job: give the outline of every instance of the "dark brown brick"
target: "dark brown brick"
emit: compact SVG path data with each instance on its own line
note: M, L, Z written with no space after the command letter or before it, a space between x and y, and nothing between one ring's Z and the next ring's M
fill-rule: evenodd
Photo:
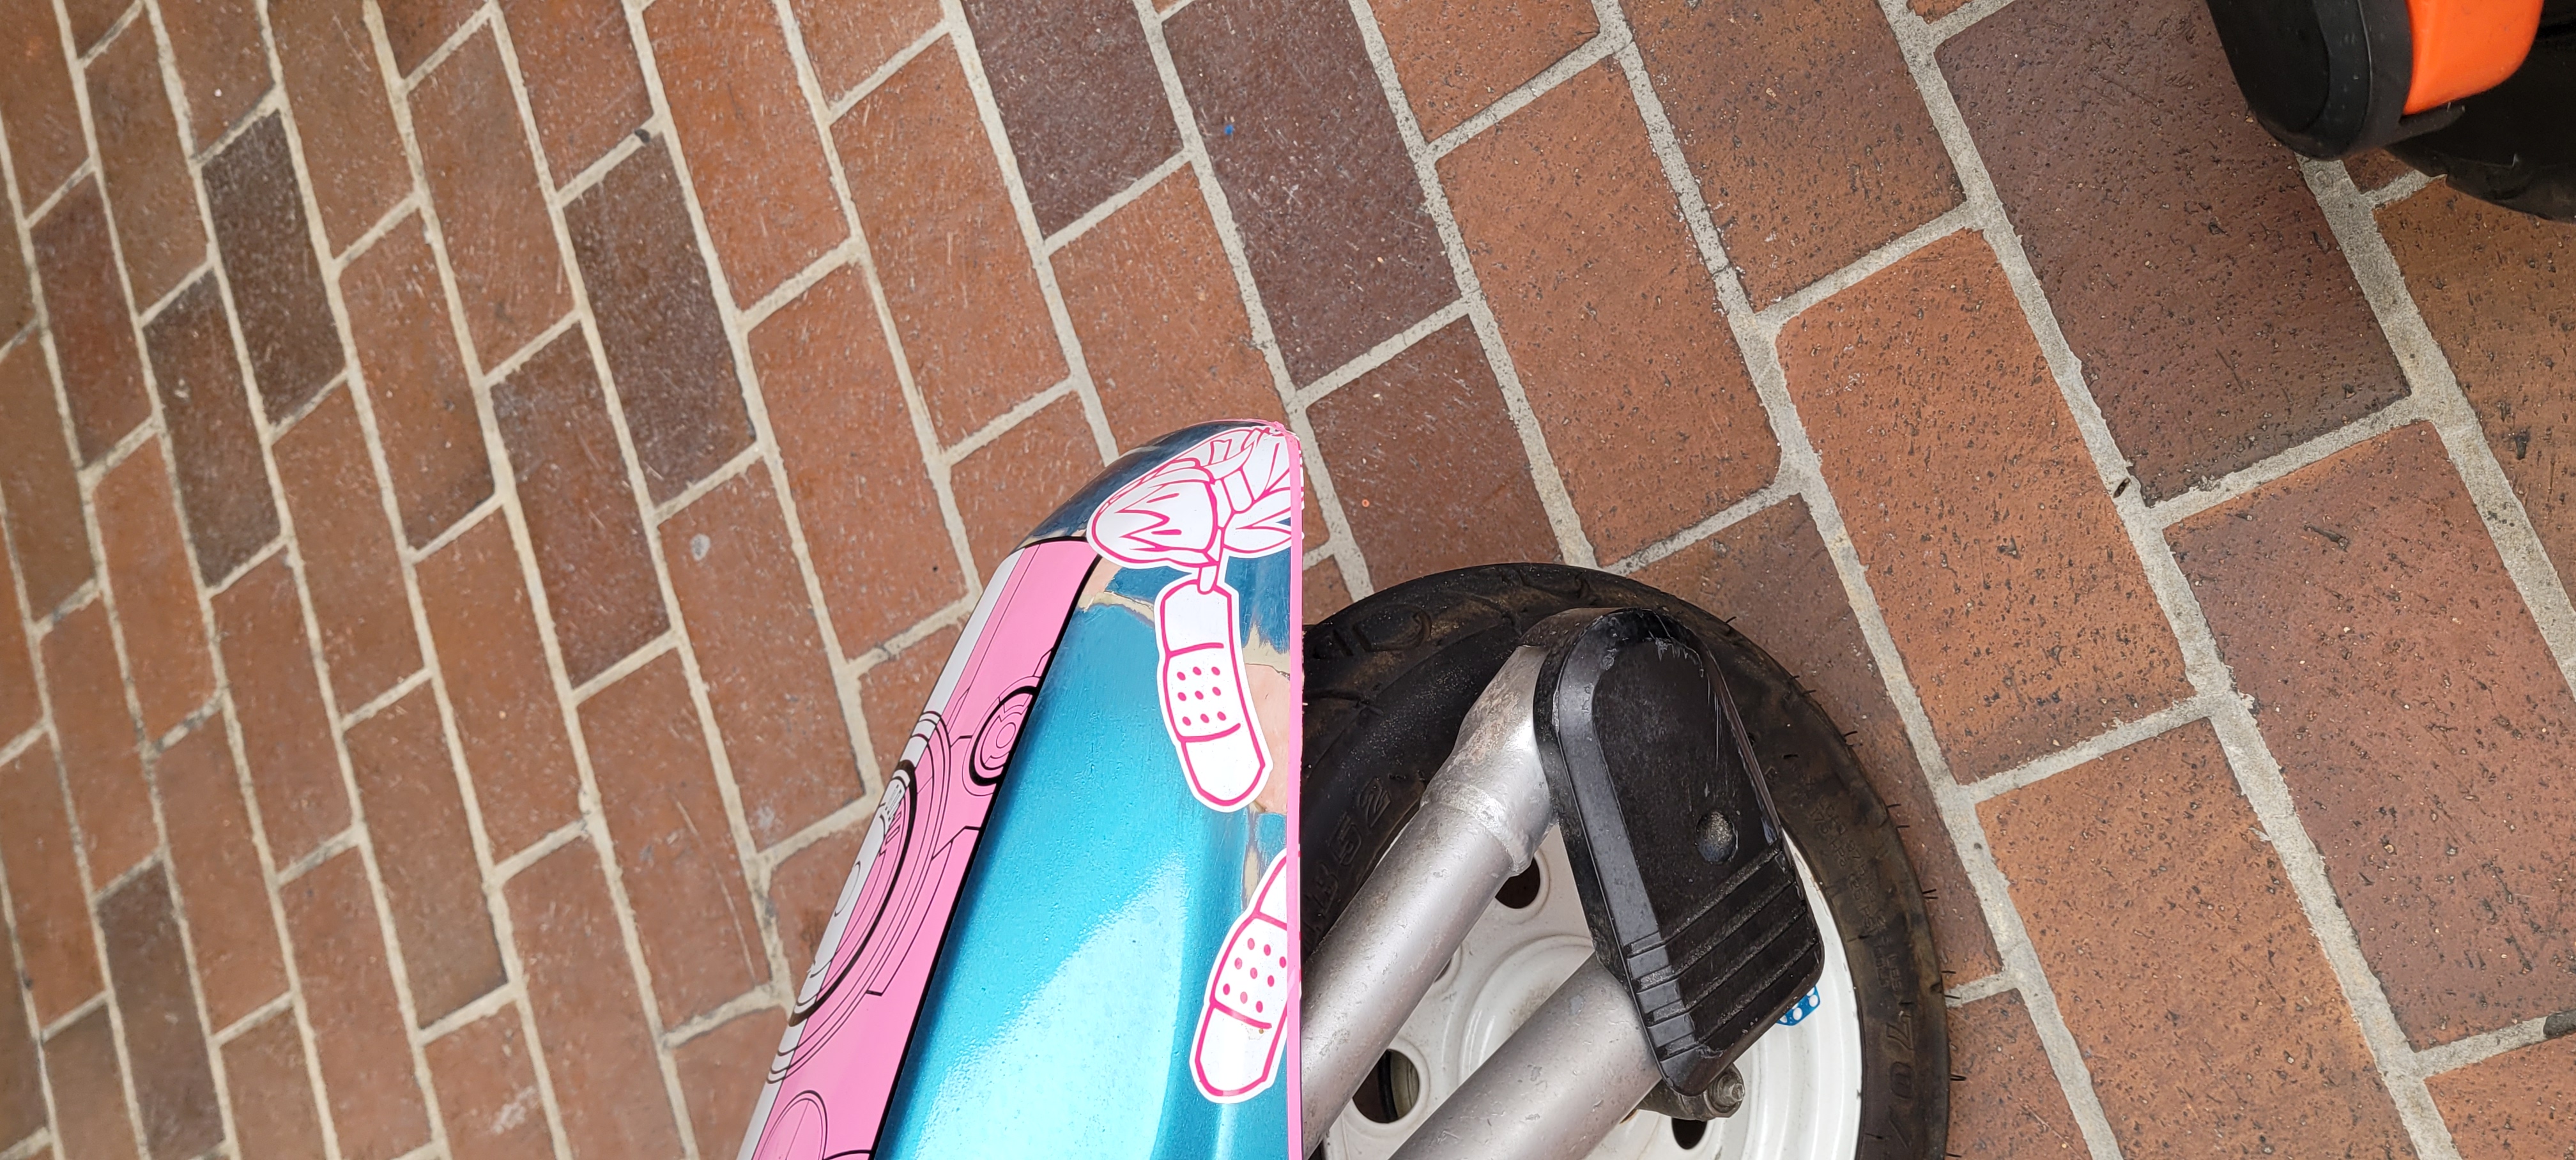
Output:
M299 409L339 375L344 361L341 342L309 236L287 138L274 114L249 129L206 165L204 175L216 233L253 378L270 420L275 423Z
M1519 440L1470 324L1463 319L1442 328L1309 408L1319 451L1332 468L1337 495L1376 585L1382 588L1416 576L1472 564L1557 559L1557 548Z
M1143 176L1180 149L1179 135L1134 7L1120 0L1094 0L1034 6L999 0L969 0L962 8L1041 233L1052 235Z
M894 0L858 5L819 0L788 0L826 98L842 96L889 62L898 52L932 30L943 18L936 0Z
M189 140L195 147L210 144L246 115L271 86L271 75L255 4L248 0L171 0L158 6L162 26L170 41L172 58L189 107Z
M2576 1157L2576 1101L2571 1101L2568 1077L2576 1074L2576 1038L2563 1037L2516 1049L2428 1079L2428 1087L2464 1160L2569 1160Z
M103 49L86 67L93 128L98 143L102 181L112 202L121 252L137 308L160 301L206 258L205 231L177 122L162 76L158 45L150 21L136 21Z
M2349 450L2172 529L2170 536L2239 690L2255 698L2255 715L2400 1025L2420 1048L2576 1007L2576 893L2569 892L2562 852L2576 847L2576 816L2554 771L2576 759L2566 732L2576 728L2576 704L2432 428L2416 423Z
M781 861L770 871L769 897L788 966L795 969L806 969L813 961L864 840L866 822L826 836ZM925 642L888 665L870 672L872 677L914 658ZM891 725L899 743L910 728L909 719ZM938 648L932 664L945 659L946 648ZM886 758L881 765L890 769L896 758ZM919 690L926 698L928 686Z
M1439 170L1513 362L1584 527L1602 559L1617 559L1690 526L1768 483L1779 457L1767 420L1717 302L1716 287L1701 263L1615 61L1604 61L1445 157Z
M2327 432L2404 395L2404 381L2292 156L2249 119L2202 4L2178 0L2109 6L2047 0L1995 13L1941 47L1939 58L2009 216L2102 412L2150 500L2166 497Z
M14 336L35 322L37 316L32 277L23 261L0 262L0 336ZM15 232L20 220L14 209L0 211L0 225L5 225L10 232L10 244L0 248L0 255L18 259L22 252L15 242ZM5 41L0 39L0 51L6 51ZM5 107L0 107L0 115L5 115ZM0 19L5 19L5 12L0 12Z
M111 241L105 207L96 180L85 180L68 192L30 232L80 461L94 461L150 415L150 397L144 386L137 344Z
M456 1160L554 1160L552 1140L519 1010L513 1005L458 1029L426 1045L425 1052L439 1101L450 1153Z
M571 310L573 303L546 208L546 201L491 30L478 30L412 92L413 121L427 186L480 367L489 369L526 346Z
M199 726L154 760L153 777L162 797L172 876L185 904L196 972L209 1021L216 1029L226 1028L286 991L288 981L252 828L220 717Z
M748 1133L750 1118L761 1091L763 1081L787 1025L784 1011L763 1009L739 1016L678 1047L673 1053L695 1138L702 1156L720 1156L739 1148Z
M154 865L99 899L98 916L115 991L147 1153L158 1160L187 1160L219 1143L225 1135L212 1068L191 985L186 949L164 869Z
M778 445L784 475L835 630L844 648L855 651L872 646L963 595L966 588L952 550L940 550L947 534L863 275L854 265L835 271L763 322L751 335L749 349Z
M20 966L39 1023L50 1023L99 992L103 980L90 928L86 888L82 881L55 754L42 738L0 769L0 794L11 806L0 814L0 866L8 877L18 945L27 957Z
M1880 799L1902 828L1899 837L1921 883L1942 969L1949 982L1965 983L2002 968L1978 902L1897 712L1805 503L1793 497L1637 572L1635 578L1683 597L1729 621L1788 669L1843 729Z
M349 825L351 814L333 738L333 720L322 695L291 565L282 553L248 571L213 602L232 710L237 717L245 761L271 854L279 865L294 862Z
M326 1154L303 1043L292 1008L279 1012L223 1045L223 1057L238 1156L280 1160L325 1160Z
M2025 1160L2084 1157L2090 1154L2018 991L2008 991L1947 1011L1950 1062L1948 1154L1985 1160Z
M24 204L34 206L67 181L89 153L54 6L46 0L0 0L0 53L5 53L6 67L0 67L0 124L4 124L10 142L15 180Z
M29 613L41 619L92 578L93 566L81 495L42 344L24 341L0 356L0 514L4 514L22 573Z
M1353 602L1338 560L1329 558L1305 569L1303 576L1303 621L1308 624L1317 623Z
M379 9L386 36L398 71L408 78L439 47L454 36L482 6L471 0L380 0Z
M342 390L330 396L276 442L274 451L320 636L321 649L340 711L354 711L420 668L422 660L410 616L397 550L368 455L367 441L351 393Z
M132 0L66 0L65 8L76 54L89 54L133 5Z
M215 279L209 276L180 292L145 330L181 500L202 580L209 585L219 583L279 536L280 524L224 301Z
M688 217L688 208L668 154L651 145L628 156L565 209L567 227L581 268L602 348L652 500L662 503L731 460L754 438L720 314Z
M7 969L6 1002L0 1002L0 1139L19 1141L47 1127L48 1116L38 1047L27 1020L25 1004L18 999L19 961L11 944L0 939L0 966Z
M277 0L267 6L285 88L292 105L329 248L336 253L360 237L413 188L411 174L358 0ZM301 245L306 235L299 213L291 236ZM245 272L232 269L236 292ZM234 261L227 247L226 263Z
M13 602L16 592L16 570L5 552L0 552L0 735L14 738L41 722L43 711L29 639Z
M1078 398L1067 394L951 467L951 485L977 569L985 576L1060 503L1099 469L1099 457Z
M1244 243L1245 252L1292 379L1305 384L1377 345L1457 296L1456 286L1396 125L1349 10L1333 5L1259 5L1250 0L1193 3L1165 25L1169 47Z
M1576 0L1391 0L1374 5L1376 19L1410 106L1426 139L1436 139L1592 39L1599 27L1593 8Z
M149 441L97 481L93 499L116 617L123 628L132 662L129 673L145 737L158 739L207 702L215 690L204 620L171 486L169 469L157 441Z
M677 653L667 653L593 696L581 707L581 721L601 802L664 1025L677 1025L767 980L769 969L701 725Z
M1777 340L1788 382L1860 559L1955 776L1972 781L2155 711L2189 693L2176 646L2091 460L1997 263L1979 233L1961 233L1942 240L1792 320Z
M109 1009L102 1004L52 1036L45 1046L46 1066L55 1094L55 1138L66 1160L132 1160L139 1155L125 1096L123 1068L118 1059Z
M2412 167L2399 160L2384 150L2373 149L2344 159L2344 166L2357 188L2367 191L2384 186L2398 178L2416 172Z
M1813 282L1958 204L1962 196L1956 176L1888 26L1868 0L1850 0L1784 11L1741 0L1706 5L1683 0L1647 0L1630 8L1637 43L1728 254L1757 308Z
M956 442L1067 373L1016 218L953 44L945 40L923 51L836 122L835 137L906 357L941 442Z
M493 478L470 383L457 344L435 262L417 215L395 227L343 271L341 285L359 361L406 539L415 547L425 545L492 495Z
M106 883L149 855L159 844L148 791L138 756L139 736L128 703L105 602L93 601L60 621L43 640L43 662L67 786L87 857L87 869L93 883Z
M830 665L774 489L765 469L758 464L695 501L661 526L663 553L755 846L766 847L860 796L862 788Z
M442 677L483 823L496 859L508 857L579 816L579 776L507 520L494 514L418 565L417 577L434 647L444 659Z
M348 730L345 739L361 803L371 817L372 848L403 959L416 1021L424 1027L506 982L459 786L433 692L425 684Z
M503 0L502 4L549 170L558 186L570 181L643 123L653 112L623 7L614 0Z
M563 1119L562 1130L574 1156L588 1160L630 1156L667 1156L680 1152L678 1133L613 902L601 872L598 850L587 841L574 841L534 862L505 887L531 1013Z
M1981 804L1980 814L2069 1029L2084 1052L2096 1093L2124 1154L2258 1154L2262 1146L2300 1155L2410 1157L2414 1153L2285 872L2251 809L2240 795L2212 730L2196 722ZM2172 1045L2191 1043L2191 1066L2174 1067Z
M280 887L331 1122L342 1156L357 1160L389 1160L429 1141L425 1104L415 1078L406 1033L362 857L355 850L334 855L303 876Z
M797 82L791 52L772 5L761 0L685 0L648 9L645 22L655 50L656 67L714 248L736 303L750 305L849 236L810 106Z
M927 704L929 696L960 635L956 627L937 630L864 674L860 679L862 705L881 777L890 776ZM826 899L824 916L827 920L832 900ZM856 846L850 847L850 857L855 858Z
M559 337L491 391L498 426L509 455L539 577L547 595L554 633L570 680L581 684L666 631L668 622L622 454L582 335L574 330Z

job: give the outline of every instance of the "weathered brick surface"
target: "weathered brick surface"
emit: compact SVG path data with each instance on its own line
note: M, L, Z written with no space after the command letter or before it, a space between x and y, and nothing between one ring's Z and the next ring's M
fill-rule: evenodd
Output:
M85 179L62 197L47 215L33 223L30 234L79 459L86 464L112 448L127 433L150 416L150 398L144 387L136 340L111 240L105 205L95 179Z
M1801 417L1843 511L1849 534L1956 777L1967 780L2005 769L2188 696L2177 648L2064 403L1981 235L1950 236L1798 317L1781 334L1778 347ZM2019 418L2001 426L1988 419L1999 411Z
M623 7L614 0L506 0L501 6L526 83L527 101L536 121L549 171L558 186L590 166L653 113Z
M867 671L860 680L862 704L880 776L890 776L924 711L937 679L961 634L952 626L937 631L910 645L891 659ZM825 901L823 917L828 919L831 902ZM831 888L836 899L838 886ZM813 929L819 938L819 925Z
M562 1129L575 1157L590 1158L676 1154L679 1150L677 1126L646 1028L642 1000L627 959L615 907L601 871L598 852L589 842L577 840L543 857L512 879L505 888L523 966L528 1005L562 1114Z
M747 1133L762 1082L787 1024L783 1011L763 1009L737 1017L680 1046L673 1053L690 1121L701 1155L721 1155L738 1148Z
M1365 352L1456 296L1455 282L1351 13L1333 5L1258 6L1249 0L1219 0L1183 8L1165 25L1169 46L1220 183L1224 187L1291 377L1302 384Z
M128 641L129 674L145 738L159 738L208 701L215 687L204 620L170 482L170 471L157 441L148 442L100 478L92 496L115 614Z
M531 1049L517 1008L510 1005L426 1045L425 1051L450 1152L458 1160L505 1160L509 1158L547 1158L553 1156L553 1145L533 1066Z
M809 968L820 948L832 914L850 876L867 830L864 823L822 838L782 860L770 871L769 901L789 968L800 971ZM909 719L894 718L898 747L910 729ZM901 695L891 681L870 688L883 690L888 701ZM945 660L946 648L936 650L932 665ZM881 768L891 768L895 758L881 759ZM912 659L916 654L909 650L896 664ZM871 678L885 672L891 665L870 672ZM877 724L872 703L871 729Z
M0 262L0 341L15 335L37 320L37 312L32 277L27 268L20 262ZM0 223L9 229L10 244L0 252L15 258L21 251L15 240L15 232L20 220L13 208L0 211Z
M346 850L280 888L332 1128L342 1156L358 1160L390 1160L429 1140L424 1097L418 1087L363 856Z
M1374 14L1410 106L1425 137L1436 139L1589 41L1599 29L1594 9L1578 0L1394 0L1374 5Z
M1994 850L2124 1154L2256 1152L2263 1146L2306 1155L2412 1155L2412 1149L2279 860L2235 785L2212 730L2193 723L1980 805ZM2193 1043L2193 1066L2173 1067L2172 1045Z
M2049 0L2001 11L1943 45L1939 59L2021 241L2109 426L2150 500L2169 496L2350 422L2405 393L2397 367L2292 157L2247 118L2203 6L2182 0L2103 6Z
M1099 469L1097 452L1078 399L1067 395L953 466L950 480L976 567L985 576L1071 492Z
M120 250L137 306L155 303L179 285L206 257L205 230L174 114L163 79L158 45L148 20L130 24L87 65L86 74L103 184L112 204Z
M827 100L841 97L889 63L897 53L931 31L943 17L936 0L890 0L862 5L836 3L831 0L788 0L805 48Z
M198 1155L222 1141L225 1132L204 1028L199 1021L185 946L165 869L154 865L98 899L98 917L111 975L147 1154L157 1160L184 1160Z
M353 261L341 275L341 290L351 322L352 336L406 540L414 547L424 546L492 495L493 477L475 403L434 260L418 216L411 216Z
M756 466L705 495L661 526L663 553L755 846L768 846L856 798L862 790L831 668L772 484L764 467Z
M664 1025L676 1025L768 979L768 968L730 828L699 822L724 816L702 727L677 653L667 653L593 696L582 707L581 720L600 797Z
M58 606L93 577L89 532L82 514L81 494L42 346L24 341L0 356L0 507L17 554L29 612L40 618Z
M993 152L981 138L981 121L954 46L944 40L917 55L834 124L834 135L911 372L941 442L953 442L972 433L1016 403L1064 377L1068 367L1056 339Z
M276 465L295 530L323 655L341 713L354 711L420 668L422 660L409 611L395 543L369 457L367 442L350 392L334 392L275 444Z
M138 751L141 740L129 706L105 602L93 601L61 620L43 640L42 657L67 786L93 884L104 884L149 855L159 843Z
M690 223L679 180L667 153L650 145L630 155L565 209L567 228L583 275L606 361L652 500L665 501L722 466L751 442L752 432L716 301Z
M369 818L374 856L402 957L417 1024L425 1027L506 981L468 826L466 812L433 692L424 684L348 730L344 737L361 804Z
M1180 138L1133 5L1122 0L1091 0L1028 6L1004 0L973 0L962 7L1041 233L1054 234L1179 151Z
M1326 559L1306 569L1303 578L1303 621L1308 624L1313 624L1349 605L1352 599L1338 560Z
M344 361L339 335L309 236L290 150L280 121L273 115L257 123L206 164L205 183L216 234L253 379L271 422L281 420L304 405L339 374Z
M408 78L441 45L450 39L480 9L480 4L464 0L381 0L378 6L386 36L398 71Z
M572 302L536 169L493 37L488 28L478 31L418 84L410 99L426 185L479 365L488 370L529 344L570 310Z
M76 54L85 55L91 53L134 5L128 0L66 0L63 7L68 18L67 26L71 34L71 43Z
M298 860L349 824L351 812L333 739L333 722L321 689L292 567L281 553L250 570L213 601L230 702L237 719L247 771L272 856L280 866Z
M2253 697L2258 722L2402 1028L2421 1047L2576 1007L2576 892L2569 891L2562 852L2576 847L2576 789L2566 778L2576 703L2495 551L2474 503L2447 463L2437 434L2417 423L2347 451L2174 528L2170 537L2240 690Z
M286 93L292 104L314 194L331 251L337 252L358 238L413 187L410 173L359 0L282 0L268 5L269 21L278 53Z
M224 1044L223 1059L238 1154L285 1160L321 1160L327 1156L303 1043L293 1009L282 1010Z
M0 1140L19 1141L46 1127L48 1118L39 1049L27 1019L25 1005L13 986L0 1004ZM11 980L18 979L19 961L13 946L0 939L0 969L5 967Z
M45 1045L46 1069L56 1093L54 1132L65 1156L111 1160L132 1160L140 1156L124 1091L124 1071L117 1055L109 1008L101 1005L54 1034Z
M19 948L26 957L20 966L39 1023L50 1023L99 992L104 980L89 923L86 888L81 879L66 800L54 751L41 739L0 768L0 790L12 808L0 812L0 866L8 877Z
M157 757L151 771L163 803L172 880L185 904L193 959L209 1022L218 1030L231 1025L286 991L289 983L251 824L221 718L203 724Z
M146 328L146 339L181 500L201 579L210 586L221 582L279 536L280 523L222 293L211 275L181 291Z
M8 601L16 595L16 567L0 551L0 736L15 737L41 722L43 711L31 647L24 624Z
M2576 1092L2572 1092L2566 1077L2576 1074L2576 1038L2563 1037L2507 1052L2466 1067L2428 1078L2428 1085L2464 1160L2568 1160L2576 1155Z
M2384 150L2374 149L2344 159L2344 166L2357 188L2367 191L2383 187L2398 178L2415 172L2412 168Z
M505 519L491 515L419 564L417 580L466 767L494 858L506 858L579 816L579 775L521 569L520 558Z
M1947 1152L1952 1155L2008 1160L2079 1157L2089 1154L2039 1040L2019 991L2008 991L1948 1011L1950 1058L1950 1120Z
M16 186L30 208L62 185L89 155L55 7L47 0L6 0L0 6L0 49L8 66L0 69L0 125L4 125L10 142Z

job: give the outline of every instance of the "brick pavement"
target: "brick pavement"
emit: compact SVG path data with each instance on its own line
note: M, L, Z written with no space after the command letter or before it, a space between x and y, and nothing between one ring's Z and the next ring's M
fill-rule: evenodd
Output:
M1952 993L1954 1154L1971 1157L2206 1155L2576 1158L2576 741L2575 233L2478 206L2377 157L2302 164L2245 121L2197 0L1828 0L1789 11L1739 0L1048 0L0 0L9 261L0 264L0 889L17 992L0 1004L0 1158L727 1156L888 762L991 565L1059 490L1159 430L1219 414L1285 419L1308 443L1310 617L1415 574L1494 559L1557 559L1637 574L1740 619L1853 729L1923 873Z

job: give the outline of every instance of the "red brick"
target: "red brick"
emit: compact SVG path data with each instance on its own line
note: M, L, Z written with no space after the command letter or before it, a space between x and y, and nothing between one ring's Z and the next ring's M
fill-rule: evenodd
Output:
M932 30L943 17L935 0L894 0L858 5L819 0L788 0L824 94L837 99L876 72L904 48Z
M372 849L402 955L417 1023L424 1027L507 981L487 908L464 805L434 695L426 684L346 731L345 739L361 802L371 818Z
M766 847L860 796L862 788L829 661L767 470L758 464L697 500L662 524L663 552L755 846Z
M683 192L668 154L657 143L631 154L565 209L566 222L607 366L653 502L665 502L727 463L754 440L725 329L690 222Z
M420 668L422 660L412 626L397 550L369 459L366 437L349 391L331 395L275 443L274 452L289 511L297 530L297 546L337 703L343 713L357 709Z
M452 38L482 6L473 0L380 0L379 9L386 36L398 71L408 78L438 48Z
M171 487L169 470L157 441L149 441L100 478L92 496L116 615L129 643L130 675L145 737L158 739L207 702L215 690L204 620Z
M341 1155L352 1160L391 1160L430 1139L424 1101L415 1079L408 1041L362 857L354 850L335 855L301 877L280 887L326 1100Z
M223 1058L238 1156L280 1160L325 1160L326 1154L304 1047L293 1009L289 1008L274 1015L223 1045Z
M1097 451L1077 398L1067 394L951 467L951 485L977 568L985 576L1049 514L1100 468Z
M68 193L30 230L36 264L47 305L47 316L61 370L80 462L94 461L150 415L150 398L144 387L136 339L112 246L104 203L95 180L85 180Z
M258 430L242 377L226 306L215 278L206 276L174 297L145 330L178 486L202 580L210 586L221 582L279 536L280 525Z
M0 356L0 514L5 516L24 582L29 613L45 617L94 575L80 489L41 343L23 342Z
M2069 1029L2083 1049L2096 1093L2124 1154L2254 1154L2265 1146L2306 1155L2412 1155L2412 1148L2279 860L2234 783L2213 731L2196 722L1984 803L1979 812ZM2190 1045L2190 1067L2174 1066L2177 1043Z
M286 991L288 980L251 824L220 717L201 725L155 759L152 777L162 796L172 876L187 908L191 948L209 1022L217 1029L228 1027Z
M534 862L505 887L536 1035L563 1118L562 1130L574 1156L589 1160L614 1157L676 1154L682 1146L613 904L591 843L576 840Z
M455 1160L554 1160L552 1140L520 1014L515 1006L504 1008L424 1046L451 1153Z
M0 794L11 806L0 814L0 869L5 869L9 885L18 945L27 957L20 967L39 1023L49 1023L98 993L104 982L91 934L86 888L82 881L54 751L42 738L0 769Z
M503 0L501 8L508 25L549 169L557 185L569 182L653 114L623 6L613 0Z
M683 0L646 10L647 31L654 43L656 66L714 248L737 304L754 303L849 235L811 110L798 86L788 44L773 6L761 0Z
M250 0L170 0L157 6L162 27L170 42L172 59L189 107L189 141L198 146L210 144L245 116L270 89L271 75L255 4Z
M351 814L333 741L333 721L322 695L291 567L283 553L251 569L213 601L232 710L237 719L247 769L272 857L281 865L294 862L349 825Z
M0 61L0 123L5 125L11 148L15 180L24 204L32 207L59 188L88 157L88 147L53 5L45 0L0 0Z
M1462 232L1516 369L1586 531L1602 559L1617 559L1671 535L1764 486L1778 463L1777 445L1717 302L1716 290L1682 221L1615 61L1604 61L1445 157L1440 166Z
M965 588L943 520L863 276L855 265L838 269L764 321L750 336L750 351L780 452L786 484L839 640L850 651L867 648L962 596Z
M1789 384L1859 556L1955 776L1966 781L2019 764L2189 696L2177 648L2084 445L1995 260L1978 233L1961 233L1937 243L1793 320L1777 340Z
M1638 571L1634 578L1683 597L1728 621L1781 664L1815 697L1846 735L1879 797L1901 828L1899 837L1922 886L1938 955L1948 982L1962 983L1989 975L2002 968L1979 904L1901 721L1805 503L1793 497Z
M925 709L937 679L958 642L959 629L952 627L935 631L864 674L860 679L862 705L881 778L890 776ZM828 918L830 900L826 900L824 917ZM855 858L856 846L850 847L850 856ZM844 858L844 875L850 858Z
M1028 5L1002 0L968 0L961 8L1041 234L1053 235L1130 185L1180 150L1180 137L1135 8L1124 0Z
M2430 1077L2426 1083L2464 1160L2576 1160L2576 1096L2567 1078L2576 1074L2576 1038L2563 1037L2497 1055L2463 1068Z
M735 1018L678 1047L673 1053L700 1156L716 1157L739 1149L748 1133L751 1114L786 1027L785 1013L775 1009L761 1009Z
M2413 423L2177 526L2169 534L2239 690L2255 699L2255 715L2398 1021L2415 1044L2426 1047L2576 1006L2576 892L2569 891L2564 852L2576 846L2576 817L2563 771L2575 760L2576 703L2432 428Z
M864 818L859 825L825 836L779 862L770 872L769 898L788 966L798 969L810 968L864 840L867 824ZM911 728L909 718L888 726L896 732L898 744ZM910 660L931 641L906 652L895 664ZM944 661L945 647L925 654ZM886 758L881 767L890 770L896 758ZM869 675L874 676L892 666L882 666ZM926 700L928 686L919 690Z
M943 40L919 54L839 120L834 134L906 357L941 442L956 442L1068 372L1012 208L953 44Z
M623 458L583 337L575 330L557 338L491 391L499 430L509 455L528 535L568 677L575 685L586 681L665 632L669 625Z
M475 32L412 92L413 122L427 185L479 365L488 369L513 355L571 310L572 300L546 208L546 201L491 30Z
M1303 579L1303 621L1308 624L1317 623L1353 602L1338 560L1329 558L1305 569Z
M413 188L408 164L358 0L276 0L268 5L270 25L329 248L336 253L361 236Z
M339 377L344 363L342 346L308 228L291 151L279 118L273 115L253 125L205 165L204 176L214 227L253 378L271 422L282 422Z
M769 970L702 728L677 653L667 653L593 696L580 709L601 803L665 1027L680 1024L767 980Z
M55 1138L67 1160L132 1160L139 1155L125 1096L123 1070L116 1051L109 1009L103 1004L52 1036L45 1046L46 1065L55 1093Z
M147 1151L155 1158L194 1157L223 1141L224 1127L204 1030L199 1021L183 937L164 868L153 865L98 900L98 916L109 965Z
M2367 191L2383 187L2398 178L2416 172L2413 168L2384 150L2373 149L2344 159L2344 167L2357 188Z
M138 757L139 735L125 695L124 682L104 602L94 601L61 620L43 640L43 662L66 779L93 883L106 883L151 854L159 844L148 790Z
M8 1002L0 1002L0 1139L20 1141L47 1127L48 1115L38 1046L27 1020L26 1005L18 1000L16 984L7 989ZM19 978L19 961L11 942L0 939L0 966L14 985Z
M195 188L160 66L159 47L149 20L130 24L88 64L86 72L94 132L99 145L101 179L112 202L120 248L137 306L158 302L204 261L207 249Z
M15 610L16 570L5 552L0 552L0 736L14 738L40 722L43 710L25 624Z
M2183 0L2110 5L2046 0L1997 11L1941 46L1939 60L2024 250L2101 411L2150 501L2171 496L2339 427L2405 394L2404 379L2294 158L2251 121L2202 3Z
M471 386L457 344L435 262L418 217L412 215L345 268L340 284L405 537L413 547L424 546L492 495L493 479Z
M131 0L66 0L65 7L75 52L86 55L92 51L125 13L134 6Z
M1246 0L1193 3L1165 23L1167 42L1217 178L1223 187L1288 371L1295 382L1305 384L1379 344L1457 296L1455 281L1352 13L1334 5L1262 5Z
M579 775L506 519L494 514L418 565L417 577L434 647L444 659L442 679L494 858L506 858L579 816Z
M1577 0L1392 0L1375 5L1375 16L1409 105L1426 139L1436 139L1592 39L1599 29L1594 10Z
M0 262L0 335L14 336L34 323L37 317L31 274L22 262ZM14 243L15 233L20 221L15 209L0 211L0 224L5 224L14 242L4 250L12 258L21 253ZM5 41L0 41L0 51L5 51ZM5 107L0 107L0 115L5 115Z
M2041 1157L2078 1158L2090 1155L2018 991L2007 991L1948 1011L1951 1082L1949 1088L1950 1119L1947 1154L1984 1160L2028 1160Z
M1338 498L1377 587L1455 567L1498 562L1555 560L1558 552L1519 440L1470 324L1463 319L1444 327L1309 408L1320 454L1331 465Z

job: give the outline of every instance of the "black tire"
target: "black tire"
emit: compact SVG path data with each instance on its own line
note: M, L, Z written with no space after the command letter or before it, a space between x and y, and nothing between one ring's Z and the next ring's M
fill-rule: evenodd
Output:
M1310 954L1418 805L1424 785L1450 750L1465 712L1526 630L1557 611L1594 605L1657 608L1684 621L1712 652L1740 709L1786 829L1815 873L1840 932L1859 996L1864 1071L1859 1150L1863 1160L1940 1160L1947 1140L1949 1058L1941 977L1917 880L1897 841L1896 830L1840 731L1779 664L1726 623L1681 599L1616 575L1557 565L1515 564L1465 569L1412 580L1360 601L1306 630L1303 787L1303 942Z

